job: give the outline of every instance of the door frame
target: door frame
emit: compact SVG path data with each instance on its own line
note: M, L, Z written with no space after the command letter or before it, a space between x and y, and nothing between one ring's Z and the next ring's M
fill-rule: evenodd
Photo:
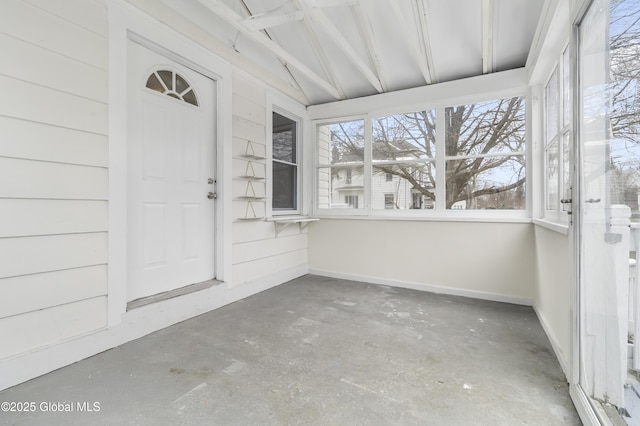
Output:
M580 178L582 171L582 162L584 154L581 143L582 111L581 103L580 59L579 55L580 47L580 27L594 0L576 0L571 13L571 65L573 114L572 118L574 159L572 184L573 184L572 200L573 224L570 228L569 234L571 251L571 257L573 261L572 270L573 297L572 346L571 367L568 374L570 396L584 424L594 426L611 424L606 413L594 405L580 383L582 371L582 329L585 318L585 304L582 295L581 246L581 229L582 225L581 188Z
M109 194L108 210L109 216L108 249L108 327L119 324L126 311L128 282L127 273L127 127L128 114L127 95L128 70L127 51L129 42L136 42L215 81L215 145L218 200L215 209L216 220L214 225L216 238L215 252L216 280L231 282L231 203L224 201L230 199L231 189L231 150L229 144L231 140L232 114L230 107L232 100L232 67L211 52L124 1L119 0L108 3L109 25ZM167 16L167 22L173 18Z

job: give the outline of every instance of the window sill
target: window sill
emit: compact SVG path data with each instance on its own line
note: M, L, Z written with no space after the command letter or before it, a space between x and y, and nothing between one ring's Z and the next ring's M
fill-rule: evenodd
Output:
M353 214L347 215L336 215L319 213L313 216L323 220L364 220L387 221L410 221L433 222L460 222L483 223L532 223L532 219L527 217L513 216L504 216L500 217L496 216L446 216L442 215L436 216L402 216L380 215L357 215Z
M534 225L539 226L544 228L564 235L568 235L569 231L569 225L564 223L553 222L548 220L540 219L533 219Z
M280 223L300 223L318 221L320 218L314 218L307 216L301 216L298 215L294 216L275 216L265 219L265 220L269 222Z

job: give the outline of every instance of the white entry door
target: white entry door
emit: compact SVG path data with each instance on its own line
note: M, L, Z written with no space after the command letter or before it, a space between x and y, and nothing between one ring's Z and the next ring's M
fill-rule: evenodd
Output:
M214 213L215 171L215 81L134 42L129 42L128 61L128 169L127 173L128 237L128 301L215 278L215 217Z

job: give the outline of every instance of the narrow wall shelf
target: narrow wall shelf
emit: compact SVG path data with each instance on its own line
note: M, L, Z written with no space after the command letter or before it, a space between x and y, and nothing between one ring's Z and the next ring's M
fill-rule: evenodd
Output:
M265 191L264 184L264 163L265 157L256 154L256 150L252 141L248 140L243 153L237 156L246 162L243 173L235 179L241 181L242 190L233 199L245 202L246 205L243 217L238 218L238 220L247 221L263 220L265 207L264 204L265 197L264 196ZM258 172L257 174L254 164L259 165Z

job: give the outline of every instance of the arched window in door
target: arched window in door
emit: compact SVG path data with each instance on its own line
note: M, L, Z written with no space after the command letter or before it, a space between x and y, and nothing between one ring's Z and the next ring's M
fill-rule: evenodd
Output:
M190 104L198 107L198 101L195 93L193 89L183 77L173 71L167 70L157 70L149 76L146 83L146 87L150 89Z

